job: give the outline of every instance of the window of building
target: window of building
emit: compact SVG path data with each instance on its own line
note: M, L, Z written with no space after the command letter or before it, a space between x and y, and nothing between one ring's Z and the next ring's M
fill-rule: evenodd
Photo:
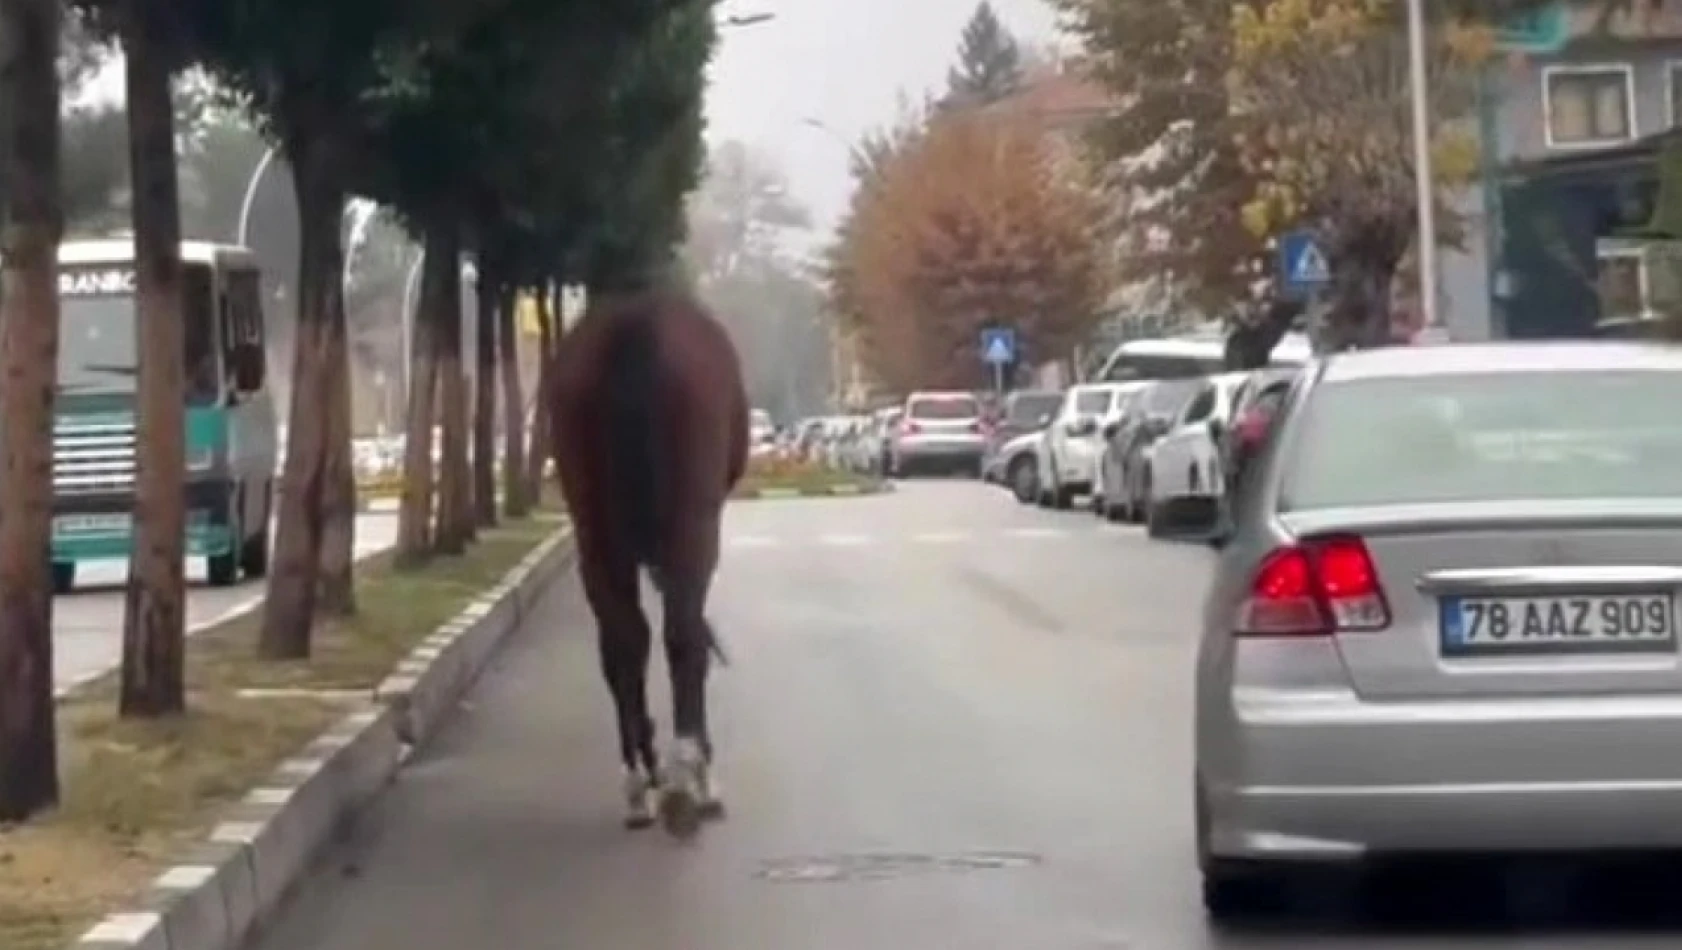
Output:
M1566 147L1605 144L1627 141L1635 136L1634 99L1634 78L1631 66L1558 67L1544 71L1544 97L1547 116L1547 140L1550 147Z

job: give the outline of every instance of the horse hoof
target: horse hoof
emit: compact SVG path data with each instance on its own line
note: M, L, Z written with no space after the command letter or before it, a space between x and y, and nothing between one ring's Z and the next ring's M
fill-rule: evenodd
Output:
M653 826L655 819L652 813L632 813L625 816L623 823L625 828L629 830L644 830Z
M689 789L675 788L666 791L661 797L659 810L662 825L668 834L679 839L688 839L698 833L703 820L703 805Z
M711 798L700 803L698 809L701 819L708 821L719 821L724 819L727 815L726 807L721 799Z

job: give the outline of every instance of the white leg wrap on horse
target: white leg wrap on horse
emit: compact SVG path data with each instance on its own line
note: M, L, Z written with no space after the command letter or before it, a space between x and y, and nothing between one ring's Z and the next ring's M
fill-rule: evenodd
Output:
M699 743L688 737L678 737L673 743L671 754L667 757L662 774L660 811L668 831L681 836L692 834L703 817L706 774L706 760Z
M639 769L627 769L624 774L622 788L626 810L625 822L628 827L638 828L647 827L653 824L655 817L653 801L654 783L646 773Z

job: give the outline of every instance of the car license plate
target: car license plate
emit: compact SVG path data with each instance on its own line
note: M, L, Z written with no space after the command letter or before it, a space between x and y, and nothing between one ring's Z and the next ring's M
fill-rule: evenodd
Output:
M131 515L124 513L112 513L110 514L76 514L56 516L53 521L53 529L55 534L124 531L129 529L131 522Z
M1486 598L1480 597L1447 597L1440 599L1440 624L1442 652L1447 655L1579 652L1631 652L1675 650L1676 643L1675 602L1672 594L1636 594L1579 596Z

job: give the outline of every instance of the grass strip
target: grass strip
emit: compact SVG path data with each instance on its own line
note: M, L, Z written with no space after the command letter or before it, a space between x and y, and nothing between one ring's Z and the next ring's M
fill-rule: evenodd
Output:
M372 557L358 564L358 616L320 624L314 638L314 657L306 663L259 662L253 653L261 611L232 619L193 636L188 643L188 714L170 721L133 723L116 720L116 673L93 680L59 701L59 728L63 799L59 810L22 825L0 829L0 948L7 950L62 950L110 911L139 896L182 848L203 836L224 807L236 801L357 704L368 702L375 687L418 643L461 612L481 592L494 585L563 523L557 515L542 514L485 531L464 557L442 558L415 572L394 572L388 553ZM288 691L249 699L241 691L278 688Z

